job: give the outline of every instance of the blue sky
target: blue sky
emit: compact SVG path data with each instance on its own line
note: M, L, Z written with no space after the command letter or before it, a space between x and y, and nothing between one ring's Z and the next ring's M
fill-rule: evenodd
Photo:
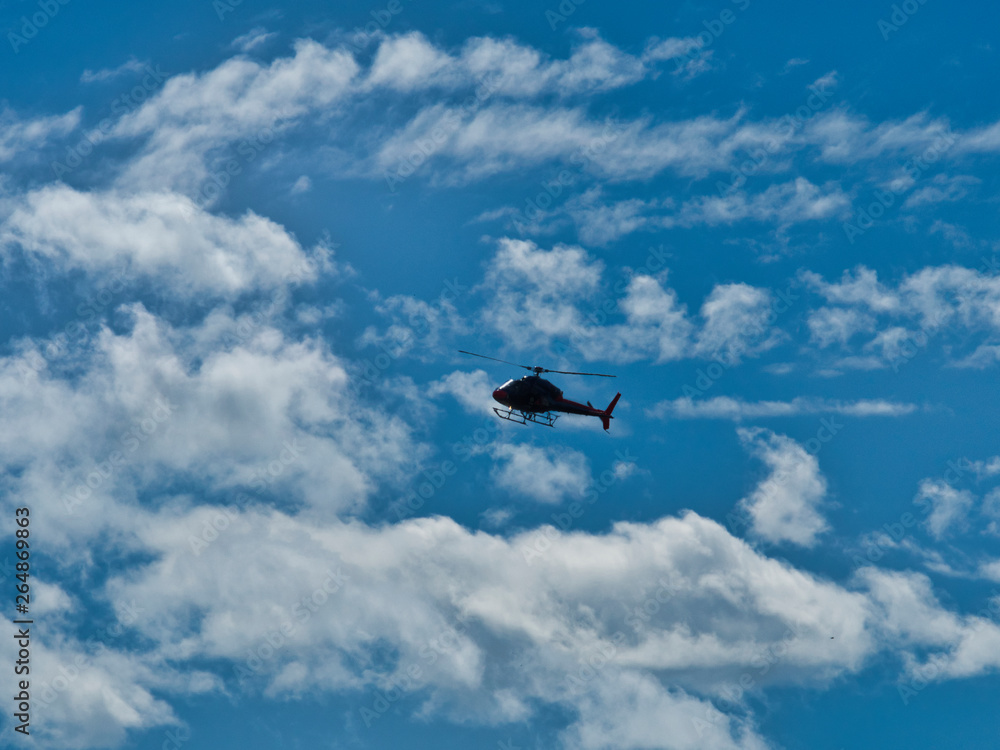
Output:
M921 2L808 7L790 3L456 3L180 2L153 9L134 3L0 0L3 72L0 94L0 526L12 540L16 507L30 507L32 522L32 739L24 740L4 712L2 745L62 748L701 748L992 747L1000 645L1000 474L995 377L1000 357L1000 257L995 216L1000 119L994 99L996 10ZM594 419L564 415L554 429L501 423L491 411L491 390L522 370L458 354L459 348L551 369L614 372L616 380L551 376L567 397L603 406L622 391L609 434ZM14 663L14 640L3 639L0 656Z

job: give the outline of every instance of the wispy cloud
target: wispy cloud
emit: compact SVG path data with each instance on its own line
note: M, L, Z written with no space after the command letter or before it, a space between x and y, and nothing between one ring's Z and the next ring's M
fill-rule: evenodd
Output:
M798 397L789 401L764 401L750 402L727 396L718 396L710 399L699 400L687 397L660 402L646 411L649 416L657 418L690 419L725 419L736 421L764 418L789 417L822 414L831 414L855 417L898 417L914 413L919 407L914 404L895 402L878 399L850 401L846 402L812 397Z
M88 69L81 74L80 80L84 83L93 83L98 82L102 83L130 73L138 73L144 71L148 64L131 57L127 61L115 68L109 69L103 69L95 72Z

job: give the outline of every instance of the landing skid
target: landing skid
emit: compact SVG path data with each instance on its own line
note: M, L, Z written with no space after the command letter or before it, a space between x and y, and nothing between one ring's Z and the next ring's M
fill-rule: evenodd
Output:
M509 410L503 411L494 407L494 412L502 419L520 424L525 424L528 422L553 427L558 416L550 412L541 413Z

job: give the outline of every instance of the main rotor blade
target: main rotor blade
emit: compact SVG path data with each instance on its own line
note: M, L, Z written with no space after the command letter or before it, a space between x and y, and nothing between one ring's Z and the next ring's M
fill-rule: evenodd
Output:
M546 372L561 374L567 374L584 375L591 376L610 377L612 378L617 376L613 375L596 373L578 372L560 371L545 369L543 367L543 371Z
M523 368L533 372L534 368L520 364L511 362L504 360L475 353L463 350L458 350L459 352L495 361Z
M536 366L529 366L479 354L463 350L458 350L459 352L515 366L537 373L543 372L561 374L570 374L590 376L609 377L617 377L614 375L596 373L565 371L561 371L553 370Z

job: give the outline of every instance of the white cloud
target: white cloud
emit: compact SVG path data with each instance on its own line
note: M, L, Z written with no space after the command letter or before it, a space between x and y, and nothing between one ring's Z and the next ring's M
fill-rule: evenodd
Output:
M829 529L829 525L818 510L827 493L827 483L820 471L817 459L794 440L761 428L741 429L737 430L741 442L753 455L763 461L770 471L768 477L761 481L753 492L741 501L741 505L750 515L754 533L773 543L788 542L807 547L815 545L818 536Z
M456 371L438 380L431 383L427 386L427 395L431 397L437 397L448 394L458 401L466 412L471 414L492 415L492 407L496 405L491 396L492 391L501 384L496 378L491 379L489 375L483 370L476 370L472 372Z
M875 416L901 416L910 414L917 409L916 405L876 399L847 402L819 398L797 397L789 401L768 401L748 402L744 400L725 396L719 396L708 399L696 400L689 397L683 397L670 401L661 401L646 412L651 416L661 418L668 417L678 419L696 419L700 418L741 420L750 419L821 414L835 414L858 417Z
M129 625L149 646L124 659L114 653L114 670L86 673L115 683L112 693L133 710L103 709L81 682L59 700L93 718L82 725L107 744L120 741L124 729L164 725L174 720L164 700L143 698L153 692L183 695L216 688L222 679L230 691L262 692L269 698L288 699L322 690L354 695L370 711L377 690L397 688L417 699L419 715L477 724L528 720L542 706L558 706L574 715L563 739L603 748L613 735L650 748L755 748L765 746L747 717L718 711L707 699L730 695L754 654L782 654L766 671L752 670L752 691L776 684L824 684L841 675L858 671L881 649L901 653L912 669L929 646L943 662L941 677L973 675L996 666L996 625L943 610L923 576L868 570L860 572L861 590L848 590L760 554L713 522L692 513L647 524L619 523L605 535L534 529L508 539L467 530L447 518L426 518L383 527L296 517L258 507L242 510L198 555L191 554L190 539L219 514L210 508L165 510L134 528L149 561L107 583L106 595L143 613ZM68 732L84 714L48 717L52 733ZM218 669L216 676L182 670L207 661ZM377 666L368 657L387 648L395 655ZM154 671L149 665L171 664L175 672ZM405 678L417 667L420 679Z
M116 68L110 69L103 69L95 72L87 68L81 75L80 80L84 83L104 82L129 73L137 73L146 69L147 63L142 62L131 56L128 60Z
M128 529L145 522L149 495L168 481L190 483L228 503L241 491L250 502L287 504L311 510L320 517L363 506L378 485L400 486L427 456L427 449L413 439L409 425L355 399L345 367L320 341L287 339L270 320L257 321L219 308L193 328L174 328L136 305L127 310L132 324L119 334L103 327L86 349L46 360L44 342L22 345L23 353L0 359L0 389L6 401L0 417L1 468L9 474L5 490L11 502L30 505L42 516L36 523L65 561L90 558L91 545L81 543L108 529Z
M701 48L702 42L696 37L673 37L662 40L653 37L647 44L646 50L643 55L643 59L654 61L667 60L688 55L692 52Z
M541 249L531 241L503 239L488 269L481 289L490 295L483 316L486 323L504 335L510 343L523 341L527 332L535 344L564 340L587 361L602 359L625 363L647 358L659 363L695 356L727 355L732 361L761 352L776 344L780 334L767 328L772 315L771 294L766 290L740 283L715 285L701 307L702 325L695 325L674 290L665 285L666 271L654 276L639 273L614 285L613 294L602 299L600 293L605 289L603 261L593 259L582 248L560 245L550 250Z
M925 575L909 572L882 571L872 568L863 568L858 576L870 588L873 609L876 613L877 627L893 640L908 647L904 653L908 674L914 681L904 686L912 692L899 691L902 697L914 694L913 685L922 685L929 681L967 677L997 670L1000 666L1000 629L994 620L994 606L976 615L960 615L943 609L932 591L931 582Z
M42 188L12 201L10 212L0 225L0 248L9 254L14 246L55 262L63 272L79 268L97 276L124 268L170 287L174 293L186 297L208 294L230 297L255 289L275 289L293 274L302 282L316 279L316 269L295 239L284 228L250 211L238 219L212 215L196 207L187 197L172 193L79 192L63 184Z
M394 295L384 299L377 291L370 292L369 296L377 312L392 321L382 333L374 326L367 327L360 338L360 344L367 346L377 345L382 351L374 356L388 356L393 359L407 354L423 358L441 354L443 342L446 337L466 334L468 326L458 311L454 301L465 288L456 282L446 281L444 291L433 304L409 295Z
M581 194L568 198L562 206L545 211L533 212L530 220L513 208L494 212L489 218L509 218L520 230L535 234L553 232L569 217L577 227L581 241L587 244L603 246L635 231L706 225L711 226L749 220L776 224L779 230L808 221L825 220L842 214L849 205L849 197L837 186L828 184L820 188L802 177L792 182L773 186L753 196L742 191L730 192L723 196L697 196L676 207L673 199L649 200L635 198L613 201L606 200L601 187L594 187Z
M291 189L291 193L294 195L305 193L310 191L312 187L312 181L308 175L302 175L296 180Z
M1000 558L995 558L981 563L978 568L978 574L983 578L996 582L1000 582Z
M16 158L37 150L51 139L66 136L78 127L83 109L79 107L63 115L23 119L10 109L5 107L0 113L0 163L12 161Z
M991 367L1000 361L1000 345L992 344L980 344L974 351L965 357L953 363L955 367L961 368L984 369Z
M435 75L450 65L451 61L448 55L435 47L419 32L412 32L403 36L386 38L380 43L367 78L368 86L386 86L403 90L424 86Z
M702 196L685 203L674 217L665 222L669 225L678 224L682 226L728 224L747 219L764 222L771 221L783 226L809 221L822 220L844 215L851 201L838 185L831 182L819 187L801 176L793 181L768 187L764 192L751 196L741 191L735 191L723 196Z
M277 59L266 67L240 56L227 61L214 70L201 74L185 74L171 77L156 94L135 111L123 117L116 125L112 135L124 138L149 137L142 151L119 179L123 187L153 189L172 188L192 195L205 182L209 172L209 156L215 149L267 133L273 138L275 132L294 123L307 114L333 107L348 94L359 67L350 54L341 50L331 50L311 40L296 41L294 57Z
M486 321L512 341L522 341L526 330L548 339L567 338L588 362L599 358L628 362L648 355L663 362L683 356L687 349L691 326L673 291L664 289L654 277L637 274L626 284L624 297L613 304L626 318L626 324L600 325L607 316L602 309L605 303L592 304L602 286L603 262L591 259L581 248L558 246L549 251L538 249L534 243L518 240L504 240L487 273L485 285L494 295L484 314Z
M193 695L219 689L223 683L215 676L197 669L179 670L152 654L126 648L126 641L136 637L139 613L130 609L126 602L118 602L113 624L82 641L67 635L65 615L69 614L68 596L57 587L32 578L32 594L51 595L50 606L44 611L47 637L39 638L37 629L30 627L30 734L43 747L60 748L114 747L124 743L129 731L147 730L156 727L177 727L180 723L169 701L180 694ZM0 655L12 664L18 657L18 642L11 637L0 645ZM10 676L3 676L3 688L13 696L18 694L17 679L11 670ZM44 612L32 609L36 617Z
M953 134L947 121L920 113L903 120L874 124L845 110L819 112L792 138L784 120L748 121L745 108L726 118L703 116L671 122L653 122L647 117L608 124L592 119L585 108L534 104L529 101L544 95L592 97L639 82L655 73L658 60L680 60L674 72L689 77L709 68L712 51L696 51L697 39L651 40L641 58L629 54L584 29L567 59L553 59L512 39L472 38L453 52L434 44L418 31L380 37L379 46L366 70L346 48L330 48L311 40L297 40L293 55L262 65L238 55L210 71L173 76L149 101L117 122L115 137L148 140L119 181L124 186L177 189L190 194L206 181L223 148L267 132L273 137L317 116L336 145L338 173L381 178L415 158L439 163L429 178L442 184L473 180L549 162L568 163L600 176L620 180L646 179L667 170L699 178L731 169L746 154L765 149L774 161L768 169L787 171L789 155L818 146L824 159L835 162L879 159L887 153L922 153L929 147L956 153L996 149L995 126ZM664 220L684 225L754 219L788 224L835 217L849 208L848 196L834 183L818 186L801 177L751 197L742 194L694 199L684 213ZM392 114L413 109L385 107L387 120L358 142L344 142L347 133L330 126L352 98L376 94L395 102L436 89L447 95L474 93L478 87L482 96L473 108L437 103L423 106L403 125ZM256 28L233 43L252 51L271 36ZM833 71L813 84L824 89L837 84ZM415 148L430 137L434 143L429 153ZM913 202L933 198L922 191Z
M277 32L269 32L263 27L256 27L233 40L232 46L245 54L256 48L264 44L277 36Z
M878 646L870 635L866 598L762 556L715 523L692 513L647 524L619 523L606 535L533 530L509 539L468 531L447 518L427 518L375 529L355 522L317 525L276 513L245 512L196 559L188 551L187 536L202 524L205 511L160 519L140 532L154 559L133 575L116 577L108 586L111 596L133 601L149 613L139 630L155 644L156 656L182 663L207 659L221 664L227 684L237 689L236 668L248 673L243 688L285 698L318 690L356 693L366 709L375 701L372 689L400 685L420 702L419 714L478 724L526 720L542 705L560 706L576 715L565 735L599 745L614 727L629 725L628 736L652 748L696 747L694 717L707 719L706 738L721 748L760 746L750 725L715 711L705 697L720 694L746 666L747 655L782 645L783 658L757 680L758 685L808 681L818 684L861 667ZM286 620L292 627L279 646L249 667L248 660ZM367 655L388 645L395 656L377 667ZM311 599L332 575L340 582L329 595ZM598 652L604 656L595 674L580 670ZM665 595L669 606L643 608L644 601ZM292 615L302 600L316 601L302 617ZM419 667L419 682L401 680L412 667Z
M835 343L845 346L854 335L860 332L871 332L874 327L874 317L858 309L838 307L824 307L810 312L807 319L811 340L816 342L822 349Z
M585 491L592 483L589 463L583 453L572 449L552 447L539 447L526 444L505 444L496 445L492 452L498 462L491 475L498 486L520 497L528 497L543 503L559 503L567 499L582 500Z
M438 87L453 89L472 86L489 79L501 95L529 97L548 92L563 96L620 88L641 80L648 73L644 63L593 35L584 35L567 60L547 60L536 50L519 44L512 39L474 38L467 41L456 57L434 46L420 31L382 39L365 83L369 87L383 87L406 91Z
M483 283L493 296L483 314L486 323L514 341L521 340L525 334L541 334L547 338L564 335L584 325L584 320L576 306L579 301L589 298L598 291L604 264L593 260L581 248L561 245L547 251L540 249L532 242L504 238L500 241L498 250L491 262Z
M970 327L985 326L1000 330L1000 277L992 276L973 269L954 265L925 268L903 279L900 284L900 292L907 301L910 309L929 327L937 327L956 320L962 325Z
M651 208L656 207L656 202L633 199L607 203L600 187L593 187L582 194L568 199L563 208L576 223L581 241L590 245L605 245L621 237L648 226L655 221L648 215Z
M974 243L967 229L961 226L940 220L936 218L931 225L929 231L931 235L939 234L956 249L967 249L973 247Z
M686 314L686 307L678 302L676 293L671 289L666 289L652 276L636 275L629 282L620 306L626 317L627 323L596 331L591 347L609 352L609 358L622 359L634 359L641 356L651 356L657 363L682 358L687 352L693 327Z
M800 275L804 281L832 303L863 306L874 312L896 312L901 305L898 295L892 292L879 282L876 272L861 265L852 272L845 271L840 282L832 284L826 282L817 274L810 272L804 272Z
M982 461L982 460L971 462L971 467L978 477L990 477L1000 474L1000 456L994 456L989 459Z
M944 480L923 479L919 486L919 490L914 502L921 506L930 505L930 512L925 522L930 533L937 539L944 538L952 527L964 527L969 510L973 507L973 495L967 490L957 490Z
M816 114L804 127L802 141L819 147L824 160L835 163L851 163L883 157L888 154L912 154L925 152L929 148L934 148L938 158L952 148L960 135L953 133L946 118L931 119L926 112L912 115L904 120L886 121L873 126L866 118L839 109Z
M408 157L411 163L422 163L431 158L452 160L451 170L446 172L448 182L477 180L503 172L554 162L584 169L591 174L620 181L648 178L669 169L686 176L703 177L714 171L729 169L736 154L779 140L782 127L776 121L757 124L743 123L743 110L728 119L705 116L683 121L652 124L646 119L627 121L595 121L582 108L546 107L525 103L490 100L471 111L437 104L422 109L408 124L382 143L371 171L382 178L385 169L398 169ZM830 201L809 183L778 188L752 205L754 216L785 213L790 218L824 213ZM435 145L417 156L416 143L425 141Z
M811 311L809 322L815 340L822 345L838 341L844 342L859 331L877 331L874 337L862 345L862 351L874 355L872 366L877 367L908 359L925 346L931 334L958 330L993 335L1000 331L1000 277L975 269L954 265L925 267L904 277L893 287L880 283L875 271L862 266L846 272L838 283L827 283L819 275L809 272L800 274L804 282L825 298L832 306ZM993 343L980 343L973 353L954 360L953 366L983 368L993 363Z
M810 89L824 91L827 89L836 87L840 83L838 74L836 70L832 70L823 75L811 84Z
M585 697L580 706L580 721L563 733L562 739L566 746L583 750L603 750L607 748L660 748L672 750L763 750L769 746L757 733L749 721L722 714L706 701L687 694L681 690L669 690L652 677L626 672L603 676L595 683L593 694Z
M946 202L954 202L965 198L971 187L981 183L980 179L967 175L961 175L950 178L942 174L936 176L925 186L911 193L903 204L903 208L913 209L925 205Z
M642 59L651 62L666 60L673 60L675 64L672 74L685 80L689 80L711 69L714 51L703 49L705 45L703 40L698 37L673 37L662 40L653 36L647 43Z
M550 161L566 161L583 166L590 173L619 180L645 179L669 169L681 175L702 178L714 172L732 171L741 155L762 151L769 155L770 170L787 170L787 156L818 147L823 160L836 163L874 161L888 154L923 155L934 162L967 151L976 131L953 133L945 120L930 120L923 114L872 126L868 121L841 110L817 113L791 138L786 119L748 121L742 109L729 118L702 116L680 121L653 123L647 118L619 122L607 129L578 109L542 108L524 103L494 102L463 119L460 110L436 105L423 109L381 153L378 164L396 163L412 148L416 138L443 127L450 136L441 139L433 155L453 158L462 171L451 179L481 179L502 171L521 169ZM788 183L775 185L751 199L739 192L725 197L700 197L675 220L683 225L702 222L725 223L744 219L773 220L791 223L842 216L850 209L850 199L835 182L819 187L802 176ZM676 72L698 73L708 68L709 51L689 61ZM820 78L815 85L831 85L830 78ZM900 183L894 186L905 190L910 184ZM457 130L446 125L461 122ZM997 149L998 138L989 150Z
M773 322L771 293L767 290L758 288L742 283L716 285L701 307L701 315L705 322L698 334L695 350L699 355L707 357L725 357L729 362L737 361L743 356L765 350L777 343L774 336L767 336L769 325Z

